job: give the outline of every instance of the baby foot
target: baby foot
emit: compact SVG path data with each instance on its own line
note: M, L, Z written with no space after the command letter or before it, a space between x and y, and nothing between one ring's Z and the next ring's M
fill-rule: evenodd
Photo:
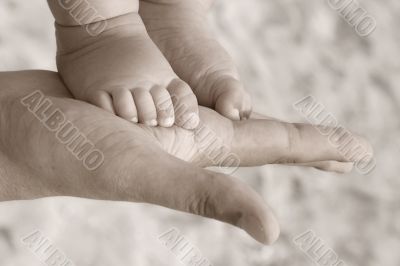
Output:
M137 13L132 13L108 20L108 26L106 30L96 37L91 36L81 27L66 27L57 25L57 36L58 46L57 65L63 80L74 96L78 99L89 102L99 107L107 110L129 121L143 123L150 126L156 126L171 127L174 123L187 129L194 129L198 124L198 105L197 100L190 87L176 75L167 61L148 35L141 19Z
M206 17L207 12L213 0L141 0L140 5L140 13L150 36L164 54L179 77L188 83L196 95L200 105L213 108L221 114L233 120L245 119L249 117L252 108L250 96L244 89L242 84L239 80L238 72L232 59L225 50L213 37L208 28Z

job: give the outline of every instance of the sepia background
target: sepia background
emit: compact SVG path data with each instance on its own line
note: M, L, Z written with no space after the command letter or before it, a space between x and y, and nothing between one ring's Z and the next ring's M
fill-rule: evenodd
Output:
M342 175L295 167L270 166L242 169L235 173L262 195L277 215L282 229L281 237L274 246L262 246L241 231L222 223L154 206L142 204L107 202L68 198L57 198L32 201L0 203L0 266L28 266L45 265L21 242L21 238L38 229L77 266L182 265L178 258L158 241L158 236L173 227L179 230L213 265L250 266L306 266L314 264L291 240L307 230L313 230L323 241L327 248L332 248L347 266L400 266L400 119L400 74L400 0L358 1L377 21L377 29L369 37L361 37L323 0L218 0L210 13L210 20L217 37L235 59L241 71L243 80L253 97L255 110L288 121L306 121L293 107L293 103L307 95L312 95L348 129L363 134L372 141L376 155L377 167L370 175L362 175L355 172ZM0 70L41 69L55 70L55 43L52 17L44 0L0 0Z

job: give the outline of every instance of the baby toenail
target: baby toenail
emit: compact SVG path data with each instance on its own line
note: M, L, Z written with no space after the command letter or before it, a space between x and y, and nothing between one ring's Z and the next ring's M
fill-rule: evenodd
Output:
M232 115L234 116L232 117L237 117L235 118L240 119L240 115L241 115L239 110L237 109L233 109Z
M157 126L158 123L157 120L153 119L154 120L146 121L145 123L146 125L151 126Z
M133 118L129 120L134 123L138 123L138 118L136 117Z
M252 111L244 111L240 113L240 119L243 120L248 120L250 118L251 112Z
M169 117L165 119L164 118L164 123L166 127L171 127L174 123L174 119L173 117Z

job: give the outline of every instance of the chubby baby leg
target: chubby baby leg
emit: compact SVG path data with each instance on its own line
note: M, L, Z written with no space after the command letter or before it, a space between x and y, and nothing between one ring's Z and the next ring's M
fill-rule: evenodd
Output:
M251 99L240 80L238 71L233 60L212 34L207 21L207 13L212 4L213 0L141 0L140 12L151 38L158 46L170 63L175 72L190 85L198 99L200 105L213 108L221 114L233 120L245 119L249 117L252 109Z
M142 20L138 13L139 1L129 0L108 1L104 0L76 1L69 1L67 6L60 5L60 1L49 0L49 4L56 19L56 32L58 48L57 63L60 75L69 89L76 98L96 105L132 122L138 122L153 126L160 125L168 128L174 124L190 129L195 128L198 124L198 105L196 97L189 86L177 76L166 59L148 35ZM88 13L91 9L96 14L87 20L84 15ZM180 117L176 117L175 107L181 106Z

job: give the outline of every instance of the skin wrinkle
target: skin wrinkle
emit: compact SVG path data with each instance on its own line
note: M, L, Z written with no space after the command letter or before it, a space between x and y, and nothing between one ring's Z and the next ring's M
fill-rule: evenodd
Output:
M189 194L189 199L185 202L188 202L188 209L187 211L191 213L195 213L201 216L208 217L216 217L216 209L214 208L215 204L210 204L211 200L215 196L213 192L215 186L212 185L217 177L212 175L208 175L206 182L199 182L206 188L202 189L199 189L192 194Z
M77 6L82 6L82 3L87 3L91 7L96 10L96 19L90 23L98 22L115 17L134 12L137 13L139 8L139 2L128 0L121 0L115 1L113 8L109 7L108 1L100 0L76 0L75 2L80 4ZM48 3L51 9L53 14L56 18L57 22L63 25L70 26L76 26L81 24L78 22L71 15L69 10L65 10L63 6L59 4L59 0L48 0ZM73 10L77 7L75 3L73 8L71 5L71 10Z
M300 137L300 131L298 127L298 125L294 124L285 123L284 125L286 129L287 130L283 130L284 133L288 133L282 138L284 139L286 144L283 145L284 149L286 149L286 154L294 154L294 151L296 151L295 147L299 147L297 145L297 141ZM292 157L294 158L287 159L287 157L285 160L284 156L275 161L274 163L281 164L293 164L298 163L296 159L297 155L296 155Z
M141 2L145 2L160 5L170 6L173 5L186 4L188 0L140 0ZM204 10L208 10L211 7L215 0L194 0L199 4L200 4L199 8L200 7L204 8ZM189 0L192 1L193 3L193 0Z
M101 48L105 45L112 43L121 41L128 38L133 38L129 35L136 26L139 33L139 29L143 29L142 26L135 23L126 23L122 25L116 25L112 28L108 28L101 34L101 39L97 38L92 38L94 37L89 38L86 36L84 45L77 46L73 49L65 49L68 51L64 51L63 47L59 46L57 53L58 56L66 56L76 54L76 57L84 56L88 53ZM57 29L60 30L68 30L68 28L63 29L65 28L62 26ZM127 26L131 27L129 29L123 28ZM78 26L74 29L79 29L80 26ZM89 42L90 39L93 42ZM93 48L95 50L89 50ZM84 31L84 29L81 30Z

